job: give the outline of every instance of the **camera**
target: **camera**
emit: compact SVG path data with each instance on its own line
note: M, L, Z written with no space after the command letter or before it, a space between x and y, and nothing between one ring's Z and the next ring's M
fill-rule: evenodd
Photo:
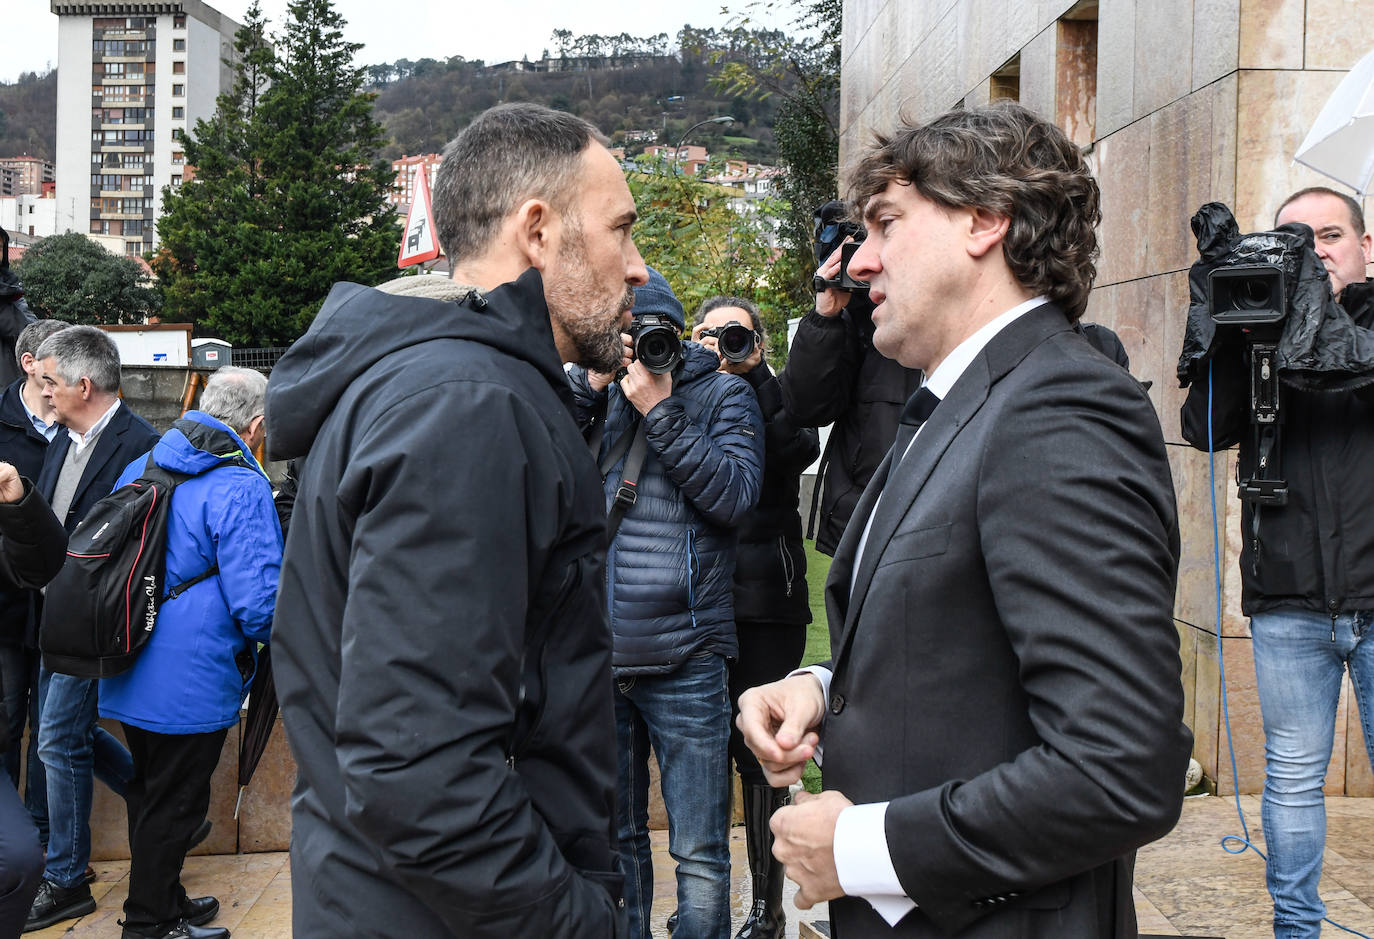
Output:
M743 362L753 353L758 343L758 337L754 330L735 320L722 326L703 330L700 336L717 338L717 350L723 359L733 362Z
M813 277L813 289L818 292L828 289L835 289L863 293L869 289L867 283L854 279L848 272L850 261L867 234L862 225L847 219L847 208L843 202L831 201L820 206L814 214L813 249L817 266L823 264L837 248L841 248L841 267L838 276L833 280L826 280L818 276Z
M653 313L646 313L634 316L628 332L632 340L635 359L643 364L649 371L659 374L672 372L682 361L682 344L678 328L672 320L665 316Z
M1213 269L1208 276L1208 312L1218 327L1231 326L1254 327L1281 323L1287 314L1287 302L1283 269L1276 264L1243 264Z

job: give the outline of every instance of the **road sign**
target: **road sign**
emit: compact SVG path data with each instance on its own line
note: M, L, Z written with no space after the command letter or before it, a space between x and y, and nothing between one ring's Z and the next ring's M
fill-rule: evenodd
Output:
M421 164L415 167L416 176L412 203L408 213L398 260L398 267L403 268L435 259L441 254L435 234L430 194L425 167Z

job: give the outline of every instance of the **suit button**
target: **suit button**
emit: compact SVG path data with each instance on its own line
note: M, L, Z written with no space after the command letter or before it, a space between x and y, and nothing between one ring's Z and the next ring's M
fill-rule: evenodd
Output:
M837 715L841 713L845 706L845 699L843 695L836 693L832 698L830 708L831 713Z

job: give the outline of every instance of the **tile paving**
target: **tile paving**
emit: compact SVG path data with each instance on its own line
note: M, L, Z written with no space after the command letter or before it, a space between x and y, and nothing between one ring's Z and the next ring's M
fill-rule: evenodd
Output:
M1231 856L1219 846L1221 837L1241 832L1231 798L1202 797L1187 800L1181 822L1169 836L1139 852L1136 870L1136 900L1141 933L1165 936L1203 936L1230 939L1265 939L1272 936L1263 862L1253 851ZM191 857L185 866L184 883L193 895L213 894L220 899L222 912L214 924L228 927L237 939L286 939L290 936L291 874L286 853ZM1327 863L1321 887L1331 917L1346 926L1374 937L1374 799L1330 798ZM34 939L117 939L128 870L127 861L97 861L98 880L92 888L100 905L96 913L28 935ZM654 904L655 939L666 939L664 923L673 906L673 864L666 850L666 832L654 832L655 881ZM737 926L748 912L749 887L743 828L735 828L732 840L732 916ZM799 922L825 919L823 907L798 916L791 902L796 885L787 883L788 939L799 936ZM1240 797L1254 843L1263 849L1258 796ZM1327 925L1325 936L1348 935Z

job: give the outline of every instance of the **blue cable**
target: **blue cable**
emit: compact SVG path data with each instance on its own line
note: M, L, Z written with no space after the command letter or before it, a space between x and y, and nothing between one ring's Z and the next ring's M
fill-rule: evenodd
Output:
M1212 363L1209 359L1208 371L1207 425L1209 466L1209 487L1211 503L1213 543L1215 598L1215 620L1222 706L1233 778L1235 807L1244 836L1226 835L1220 841L1221 848L1229 854L1240 855L1249 849L1267 862L1267 856L1251 842L1244 813L1239 800L1240 785L1227 703L1226 677L1222 636L1222 591L1219 530L1219 519L1216 496L1214 443L1213 434L1213 398ZM1345 932L1367 939L1372 938L1326 917L1322 920Z

